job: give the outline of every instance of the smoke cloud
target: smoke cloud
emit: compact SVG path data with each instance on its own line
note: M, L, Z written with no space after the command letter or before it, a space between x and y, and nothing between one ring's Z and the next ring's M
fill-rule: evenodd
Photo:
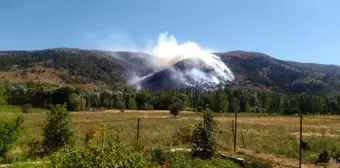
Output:
M213 87L217 85L232 81L234 80L234 76L228 67L221 61L219 57L215 55L210 51L202 49L199 45L191 41L186 42L182 44L179 44L174 36L167 33L160 33L156 46L151 49L148 53L153 56L150 60L154 66L155 72L141 77L133 82L132 84L137 84L147 78L162 70L166 69L170 71L170 77L184 85L193 86L197 84L201 84L206 85ZM173 66L181 61L186 61L180 68Z
M234 80L234 75L226 65L221 61L219 57L213 54L211 50L202 49L197 43L190 41L179 43L174 36L166 32L159 35L157 42L148 41L144 47L137 47L141 45L136 45L128 34L115 33L115 35L110 36L109 40L114 42L101 47L103 49L126 51L146 53L147 55L141 56L142 58L147 60L148 68L153 69L153 72L143 76L139 76L133 73L128 76L131 77L127 80L130 84L135 85L139 88L141 88L140 83L157 73L163 70L167 70L168 76L182 85L189 86L193 86L199 84L214 87L220 84L223 84ZM113 54L114 57L127 61L122 57ZM126 39L122 41L119 39Z

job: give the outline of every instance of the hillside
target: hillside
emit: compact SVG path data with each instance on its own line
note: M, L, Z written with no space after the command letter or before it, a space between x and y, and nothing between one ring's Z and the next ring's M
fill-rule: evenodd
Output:
M132 65L111 56L107 53L98 51L63 48L59 48L55 49L51 49L32 51L0 51L0 66L1 68L0 77L11 82L17 82L38 81L58 86L71 85L69 86L86 85L92 86L94 85L120 83L125 83L125 76L129 73L132 68Z
M268 89L276 91L280 91L296 93L305 93L318 94L336 92L340 92L340 67L335 65L327 65L304 63L300 63L296 62L279 60L262 53L253 52L233 51L234 52L221 53L217 53L221 58L232 70L236 77L235 84L238 87L244 87L264 89Z
M147 58L149 55L141 53L123 52L115 52L61 48L51 49L31 51L0 51L0 78L5 79L11 82L18 82L33 81L51 84L57 86L76 86L81 85L94 86L104 84L127 83L127 78L134 74L141 75L150 74L153 70ZM340 67L333 65L310 64L279 60L262 53L237 51L222 53L216 53L221 59L231 70L234 73L236 80L230 84L237 88L242 87L254 89L279 91L282 92L305 93L318 94L340 92ZM164 87L161 85L166 84L166 87L176 86L171 84L171 80L167 79L167 69L156 74L152 80L143 81L143 85L153 87L153 86ZM178 63L178 67L182 63Z

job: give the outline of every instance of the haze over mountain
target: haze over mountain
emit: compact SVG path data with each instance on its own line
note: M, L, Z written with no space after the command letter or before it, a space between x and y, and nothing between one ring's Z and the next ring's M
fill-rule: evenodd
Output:
M32 81L52 84L56 86L66 86L64 85L77 86L81 85L96 86L105 84L128 83L133 75L143 76L155 72L147 58L151 55L141 53L129 52L116 52L62 48L51 49L32 51L0 51L0 66L1 67L0 77L11 82L17 82ZM334 93L340 91L340 67L335 65L327 65L295 62L279 60L262 53L241 51L232 51L223 53L215 53L220 59L224 63L228 66L235 77L235 80L225 83L231 87L278 91L279 92L304 93L317 94ZM161 89L175 87L186 87L173 78L169 77L169 68L175 68L182 71L192 61L182 60L173 65L150 76L140 81L142 88L153 89ZM208 72L210 69L200 69Z

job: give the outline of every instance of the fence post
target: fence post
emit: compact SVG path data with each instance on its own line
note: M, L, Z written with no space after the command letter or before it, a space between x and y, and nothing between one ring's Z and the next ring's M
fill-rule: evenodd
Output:
M138 118L137 123L137 131L136 134L137 132L136 138L137 136L137 149L138 147L139 139L140 125L140 118Z
M241 136L244 149L245 148L246 148L244 140L243 132L241 130Z
M230 126L232 126L231 130L232 132L232 136L234 136L234 120L232 120L232 125Z
M303 125L302 121L303 117L301 111L300 114L300 140L299 149L300 147L299 152L299 168L301 168L302 156L302 123Z

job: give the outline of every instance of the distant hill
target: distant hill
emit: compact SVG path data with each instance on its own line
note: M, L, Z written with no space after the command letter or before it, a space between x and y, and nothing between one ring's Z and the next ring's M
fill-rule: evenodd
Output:
M68 85L72 86L85 85L91 86L103 84L126 83L125 77L129 74L132 69L136 69L133 65L111 56L109 52L66 48L58 48L52 49L30 51L0 51L0 78L5 79L11 82L25 82L30 81L48 83L57 86L63 86ZM138 73L142 73L142 71L137 71ZM132 55L135 53L128 53Z
M105 84L127 83L126 79L132 75L145 75L154 71L147 58L149 55L143 53L127 52L115 52L66 48L57 48L51 49L31 51L0 51L0 78L8 80L10 82L23 82L32 81L46 83L57 86L77 86L81 85L94 86ZM302 93L319 94L340 92L340 67L335 65L310 64L279 60L262 53L255 52L235 51L223 53L216 53L235 75L236 80L231 83L231 87L278 91L281 92ZM161 86L165 83L167 87L172 87L166 79L166 69L156 74L152 80L143 81L143 84L149 86Z
M328 65L305 63L300 63L296 62L279 60L262 53L255 52L233 51L234 52L216 53L228 66L236 76L234 87L243 87L261 89L266 89L276 91L296 93L302 93L319 94L339 92L340 90L340 67L335 65Z

